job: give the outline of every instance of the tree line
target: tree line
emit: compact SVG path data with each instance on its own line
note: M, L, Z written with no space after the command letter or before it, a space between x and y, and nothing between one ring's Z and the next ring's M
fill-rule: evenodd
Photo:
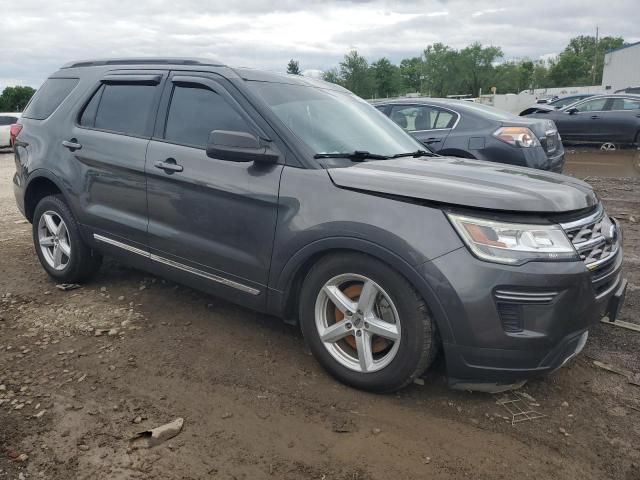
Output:
M27 86L17 86L13 87L6 87L0 96L0 112L22 112L35 92L35 89Z
M544 60L521 59L504 61L504 54L501 47L483 45L477 42L458 50L441 43L430 44L419 56L404 59L397 65L384 57L370 63L355 50L348 52L338 66L326 71L323 76L326 81L339 84L364 98L381 98L398 96L410 93L418 93L435 97L444 97L448 95L466 95L477 96L480 92L489 94L494 86L498 93L517 93L527 89L592 85L601 85L604 56L607 51L625 45L624 39L620 37L604 37L597 40L592 36L581 35L571 39L565 49L557 57ZM288 66L288 73L300 74L299 62L292 59Z

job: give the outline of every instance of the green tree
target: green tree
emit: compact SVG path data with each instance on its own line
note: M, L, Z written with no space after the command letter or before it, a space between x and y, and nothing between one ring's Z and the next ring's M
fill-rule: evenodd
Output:
M459 77L456 73L458 68L458 52L455 50L441 43L436 43L427 47L423 53L424 89L430 96L443 97L449 94L456 94L459 87Z
M327 81L328 82L340 85L342 85L342 81L340 77L340 75L336 68L333 68L328 70L323 73L323 80Z
M6 87L0 96L0 111L11 112L22 112L33 95L36 90L27 86L16 86L14 87Z
M401 87L401 80L399 68L391 63L388 59L383 57L370 65L375 83L375 97L387 97L396 96L400 93Z
M340 64L340 79L343 86L357 95L364 98L372 98L374 89L374 80L368 64L365 58L358 54L357 50L353 50L344 56L343 60Z
M505 62L494 67L494 74L491 82L497 89L497 93L518 93L524 90L533 88L534 80L535 65L533 61L529 60L521 60L519 61L513 61Z
M598 40L596 45L596 37L580 35L571 39L565 49L556 59L552 60L549 72L549 79L553 86L598 85L602 83L602 71L604 63L604 56L606 51L623 46L624 40L620 37L604 37Z
M467 94L478 95L480 88L484 92L488 91L490 87L495 73L493 63L504 56L501 48L493 46L484 47L478 41L459 51L459 73L464 80L465 89Z
M301 73L299 66L299 62L297 60L291 59L288 64L287 67L287 73L289 74L300 75Z
M517 93L522 90L520 82L521 78L519 65L518 62L508 61L495 66L493 78L491 83L496 87L498 93Z
M549 87L549 71L547 67L547 63L543 60L539 60L534 64L534 68L532 76L532 83L531 88L535 89L540 88Z
M412 57L401 61L399 66L403 87L407 92L421 92L421 77L423 74L423 60L419 57Z

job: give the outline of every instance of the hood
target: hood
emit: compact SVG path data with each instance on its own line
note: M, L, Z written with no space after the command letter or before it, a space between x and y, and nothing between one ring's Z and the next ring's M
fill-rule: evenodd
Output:
M436 157L427 159L405 158L366 162L343 168L329 168L328 172L333 182L340 187L401 196L460 206L517 212L558 213L588 208L597 204L598 200L590 186L584 182L567 176L526 168L497 163L449 157Z

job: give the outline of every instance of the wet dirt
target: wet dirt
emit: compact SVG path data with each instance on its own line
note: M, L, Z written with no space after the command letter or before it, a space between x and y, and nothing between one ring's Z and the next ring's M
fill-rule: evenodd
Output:
M98 277L78 289L59 291L39 265L31 243L30 228L16 209L10 182L14 168L11 155L0 155L0 479L125 479L134 478L175 479L209 478L232 479L505 479L519 478L590 479L640 479L640 387L629 384L624 377L593 366L594 358L640 373L640 333L604 324L593 327L585 352L557 373L528 383L522 390L532 398L526 404L546 417L514 424L493 395L452 391L446 387L441 363L427 374L424 385L413 385L394 395L372 395L349 388L331 379L307 353L299 331L271 318L107 260ZM627 174L605 179L599 167L585 172L570 159L568 171L594 184L610 213L618 217L625 231L625 266L630 284L622 319L634 323L640 318L640 179ZM180 418L185 420L180 434L153 448L133 448L129 440L137 434Z

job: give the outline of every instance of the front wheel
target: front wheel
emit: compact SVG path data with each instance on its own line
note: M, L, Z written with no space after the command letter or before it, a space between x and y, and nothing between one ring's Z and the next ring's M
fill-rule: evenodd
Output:
M371 257L361 254L344 253L330 256L321 260L311 269L303 284L300 301L300 317L302 330L312 352L327 371L339 380L354 387L375 392L389 392L397 390L410 383L427 369L433 360L437 351L436 328L423 300L405 278L391 268Z

